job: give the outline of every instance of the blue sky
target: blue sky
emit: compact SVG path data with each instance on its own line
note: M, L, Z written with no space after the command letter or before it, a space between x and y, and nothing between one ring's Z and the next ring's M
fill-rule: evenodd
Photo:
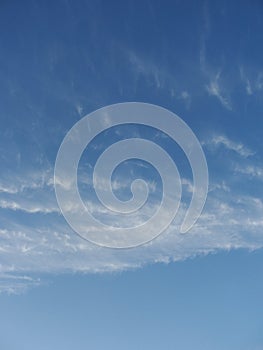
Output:
M261 271L263 259L263 202L262 198L263 166L262 156L263 58L262 42L263 9L261 1L188 1L124 1L59 1L54 2L28 1L2 2L0 6L0 127L0 344L3 349L93 348L126 349L232 349L263 350L263 281ZM153 140L168 152L177 165L182 179L182 201L178 216L166 232L149 244L131 250L116 250L99 247L82 239L72 231L61 214L55 198L53 175L57 151L64 137L73 125L87 114L106 105L129 101L144 102L162 106L179 115L192 129L202 144L207 160L210 180L207 200L202 216L187 235L178 234L178 229L192 195L192 173L188 162L177 143L151 128L132 125L114 128L98 136L86 149L79 164L79 188L86 204L93 214L106 222L113 220L96 199L92 183L92 170L99 155L111 144L131 136ZM134 159L119 166L112 176L114 191L123 200L131 198L130 185L132 180L140 177L149 182L149 202L144 214L123 219L114 217L115 224L133 224L151 215L160 202L162 187L159 174L147 163Z

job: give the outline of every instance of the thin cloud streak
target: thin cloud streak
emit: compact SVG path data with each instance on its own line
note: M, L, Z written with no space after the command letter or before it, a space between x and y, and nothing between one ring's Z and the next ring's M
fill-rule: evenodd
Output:
M225 96L224 92L220 83L220 77L221 73L219 72L218 72L215 77L211 79L209 84L205 86L208 93L210 96L214 96L219 100L223 107L224 107L229 110L232 110L232 106L230 101L228 97Z
M215 150L219 147L221 146L228 150L233 151L243 158L246 158L255 154L254 152L241 143L240 142L236 142L230 139L224 135L215 135L215 136L208 140L202 142L203 146L211 150Z
M45 212L52 212L53 208L54 192L48 191L50 199L46 202L45 211L29 210L23 214L32 219L20 221L18 216L11 222L7 218L1 222L0 233L1 258L0 271L1 276L11 275L13 279L0 278L0 288L4 292L23 292L28 287L40 285L45 282L41 280L32 281L26 279L21 282L21 278L15 276L30 276L35 275L39 277L44 273L106 273L138 268L147 264L164 263L183 260L198 255L202 255L221 250L244 248L252 250L263 248L263 222L262 218L263 210L263 204L261 198L251 195L245 195L233 190L230 183L225 182L211 185L207 202L203 213L190 232L181 235L179 229L189 204L189 195L194 190L190 180L183 178L182 182L186 197L182 201L177 217L167 231L151 242L138 248L118 251L99 247L82 239L71 230L59 212L55 212L47 218ZM237 153L240 157L240 168L246 169L247 157L254 154L247 147L222 136L216 136L207 146L214 147L222 146ZM156 211L159 203L148 202L149 207L145 212L124 219L128 226L143 222L146 217ZM91 202L87 202L88 210L97 215L105 216L105 210ZM121 220L115 217L106 216L107 224L122 224ZM22 203L20 196L26 193L12 194L16 202L26 204L26 197ZM253 169L240 175L244 176L243 181L247 181L246 176L251 176ZM33 192L39 193L36 187L30 194L31 199L39 200L39 196L32 196ZM31 201L31 208L40 208L39 202ZM41 222L34 222L35 215L44 218ZM14 212L18 208L14 206L8 209Z

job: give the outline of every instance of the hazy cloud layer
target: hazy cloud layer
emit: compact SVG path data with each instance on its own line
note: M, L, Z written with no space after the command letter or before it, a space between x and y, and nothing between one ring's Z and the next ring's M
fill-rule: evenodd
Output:
M52 181L52 173L48 170L35 174L28 175L27 180L23 178L13 178L12 187L8 188L5 183L0 183L2 190L0 197L1 214L0 241L1 260L0 269L0 287L3 292L23 292L27 287L39 285L44 282L39 277L43 273L55 273L76 272L89 273L121 271L140 267L149 263L177 261L200 254L204 254L223 249L235 249L239 248L256 249L263 247L262 221L263 203L260 196L245 194L233 187L233 176L239 176L240 183L261 179L261 168L251 168L249 158L253 157L253 153L244 145L224 137L219 135L204 143L213 157L218 150L218 144L234 152L239 156L239 160L234 167L242 169L222 182L214 182L210 177L210 188L206 205L203 214L188 234L179 234L179 228L188 206L193 183L188 179L182 179L184 195L182 204L175 220L167 231L151 242L138 248L122 250L115 250L99 247L82 239L71 230L60 213L57 206ZM143 214L140 212L129 219L125 219L126 224L133 225L142 221L154 212L159 204L153 200L148 203L148 208ZM103 208L90 200L87 204L90 211L97 215L108 215ZM118 224L117 220L122 223L122 218L107 216L108 223ZM229 175L233 164L233 159L229 157ZM121 183L115 182L115 189L122 190ZM41 182L32 180L41 177ZM158 186L152 186L153 193ZM99 184L103 187L103 181Z

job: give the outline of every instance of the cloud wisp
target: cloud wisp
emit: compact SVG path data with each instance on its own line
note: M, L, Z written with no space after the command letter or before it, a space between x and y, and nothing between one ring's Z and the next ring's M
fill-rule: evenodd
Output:
M220 83L220 80L221 72L218 72L215 77L211 79L209 84L207 86L206 84L206 89L209 95L216 97L222 105L224 107L229 110L232 110L232 106L230 101L228 97L226 96Z
M232 151L244 158L246 158L250 156L253 156L255 153L244 145L244 144L230 140L227 136L223 135L215 135L210 139L204 142L203 143L204 146L212 150L216 150L217 148L221 146L230 151Z
M72 231L58 211L55 202L55 195L51 183L48 179L42 187L36 186L27 186L27 190L5 192L1 192L1 201L11 201L0 209L3 218L0 229L0 250L1 254L0 273L0 291L9 293L22 292L28 287L41 285L43 281L39 278L42 274L67 273L77 272L82 273L105 273L137 268L145 265L159 262L166 263L216 251L243 248L254 250L263 247L262 221L263 205L260 197L248 193L244 194L231 187L231 182L213 183L213 178L204 212L191 230L185 234L181 234L179 230L183 218L188 205L189 195L193 189L191 180L185 178L182 182L185 195L175 219L168 229L161 235L151 242L135 249L125 249L121 251L99 247L84 240ZM253 153L246 147L225 137L215 137L210 145L216 146L215 151L219 145L235 152L240 158L239 168L246 169L248 157L253 158ZM125 217L126 225L132 225L141 222L145 219L144 215L151 215L159 205L158 201L150 201L144 212L137 215ZM93 214L105 216L105 210L101 207L94 204L91 199L87 204L88 208ZM13 185L18 190L26 180L18 180L14 178ZM110 223L118 224L118 218L109 216L105 219ZM255 171L243 171L242 176L242 181L247 181L246 177ZM20 207L9 205L13 202L20 203ZM158 184L151 189L154 193ZM31 208L43 208L35 211ZM30 197L30 211L28 207ZM119 183L118 190L122 189ZM41 204L40 198L44 199Z

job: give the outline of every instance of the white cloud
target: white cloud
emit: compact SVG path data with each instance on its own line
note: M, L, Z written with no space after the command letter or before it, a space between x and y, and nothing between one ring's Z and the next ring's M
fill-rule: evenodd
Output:
M60 212L57 206L56 205L52 206L48 206L47 203L41 202L38 203L25 201L19 199L19 201L12 200L0 199L0 208L5 209L10 209L15 211L20 210L29 213L41 213L46 214L51 213Z
M216 97L223 107L228 110L232 110L232 104L229 95L224 87L223 82L221 77L221 73L222 69L218 69L218 64L216 68L209 60L209 57L207 53L207 47L208 41L211 35L211 20L210 16L209 9L207 2L204 2L203 7L203 30L201 34L200 41L199 60L201 73L205 76L205 80L209 82L204 86L209 95ZM222 66L222 64L219 65Z
M252 177L259 178L257 179L263 180L263 167L251 165L247 165L243 166L236 166L235 171L240 173L243 174L248 175Z
M58 211L54 211L55 201L55 196L51 186L35 186L22 192L2 193L1 204L13 211L12 220L8 216L4 217L0 224L0 290L8 293L25 291L27 287L40 285L44 282L37 277L44 273L62 273L71 272L90 273L122 271L137 268L147 264L159 262L167 263L173 261L177 261L200 254L206 254L219 250L243 248L256 249L263 247L263 222L262 218L263 210L263 204L261 198L247 194L243 195L233 190L230 184L225 181L210 186L210 190L205 208L203 213L190 232L183 234L179 234L179 229L188 206L189 195L193 189L192 182L187 179L182 179L183 188L188 193L188 197L184 198L176 219L166 232L148 244L134 249L124 250L113 250L99 247L82 239L72 231ZM215 137L211 143L217 146L221 145L240 154L240 169L249 169L243 173L245 177L251 174L261 175L258 170L246 168L247 156L252 154L244 145L231 141L225 137ZM159 203L151 202L145 211L133 216L123 218L125 223L130 226L140 222L157 210ZM101 215L110 225L114 219L116 225L124 222L118 218L112 218L104 208L90 201L86 203L90 212L96 215ZM25 219L21 220L16 213L17 209L24 210ZM45 212L53 212L50 216L44 215ZM15 188L22 188L13 181ZM116 183L117 188L121 188L121 183ZM38 219L34 220L36 213ZM9 200L9 204L3 202Z
M188 91L182 91L180 95L179 94L179 99L183 100L185 102L187 109L189 109L191 104L191 97Z
M247 95L252 95L257 92L261 91L263 88L263 72L259 70L257 70L256 74L254 71L253 75L250 71L250 69L246 69L242 66L240 66L239 69L241 81L243 82Z
M29 276L13 274L9 273L10 274L0 274L0 295L1 293L14 294L20 294L25 292L30 288L35 287L41 285L41 282L39 278L35 279Z
M255 85L256 85L257 90L259 90L263 89L263 72L261 72L263 71L259 72L257 76Z
M202 144L208 148L213 149L218 148L216 147L222 146L228 150L233 151L242 157L246 158L250 156L254 155L254 152L252 151L244 145L242 143L233 141L223 135L215 135L210 139L202 143Z
M225 192L229 192L231 191L229 186L227 185L225 181L223 181L220 183L210 184L209 188L209 192L217 190L221 190Z
M98 247L82 239L72 232L63 220L49 222L46 226L38 227L37 230L29 225L10 225L10 227L0 231L0 239L2 250L1 255L4 262L0 266L0 273L2 277L7 274L13 276L13 280L5 279L0 282L3 291L15 291L16 277L22 275L29 276L44 273L54 273L77 272L89 273L122 271L128 269L136 268L148 263L177 261L198 254L203 254L222 249L232 249L241 248L255 249L263 247L263 238L262 234L263 222L262 218L263 206L261 199L250 196L239 196L232 193L224 194L224 201L216 194L210 195L204 212L197 223L188 234L179 234L178 229L186 207L181 208L179 215L168 231L147 245L134 249L118 251ZM31 280L23 279L23 288L28 284L29 286L42 283L38 280ZM19 293L21 286L21 281L20 276L17 280Z
M142 75L147 80L154 83L154 85L157 89L165 87L164 86L164 84L166 73L163 71L155 64L151 61L141 57L133 51L130 50L126 52L128 57L128 59L135 72L138 76Z
M82 105L80 103L76 103L75 107L79 116L82 117L83 117L83 109L84 109Z
M19 175L13 174L9 174L9 176L4 177L0 178L0 193L7 193L12 194L21 193L28 190L41 189L48 187L53 187L53 169L50 167L45 169L41 169L37 171L27 171L26 173ZM12 185L9 184L12 183Z
M18 176L15 174L10 174L8 179L4 178L0 179L0 209L9 209L15 211L22 211L29 214L40 213L44 214L56 212L59 212L55 197L54 198L53 179L53 174L50 168L33 172ZM10 187L9 183L13 183Z
M5 193L14 194L18 192L19 190L16 188L15 187L3 184L0 184L0 193Z
M245 85L246 92L248 95L252 95L253 93L253 92L250 80L249 79L245 74L244 69L241 65L239 68L241 80Z
M219 72L218 72L215 77L213 77L210 81L209 85L206 85L206 89L211 96L215 96L226 109L231 110L232 108L231 103L228 97L226 96L220 83L220 77L221 73Z
M132 68L135 79L135 85L141 76L150 85L159 90L162 89L167 90L171 97L184 102L186 109L189 109L191 105L191 100L192 100L190 92L185 89L182 90L182 86L179 84L180 80L177 81L176 77L174 75L174 71L172 71L166 67L160 64L158 64L149 57L143 56L132 50L126 50L125 53L128 59L131 68Z

